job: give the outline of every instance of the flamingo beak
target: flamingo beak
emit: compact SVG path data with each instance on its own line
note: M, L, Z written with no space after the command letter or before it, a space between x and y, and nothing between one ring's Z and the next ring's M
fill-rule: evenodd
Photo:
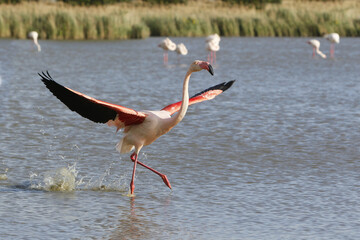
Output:
M209 64L208 66L208 70L211 75L214 75L213 67Z

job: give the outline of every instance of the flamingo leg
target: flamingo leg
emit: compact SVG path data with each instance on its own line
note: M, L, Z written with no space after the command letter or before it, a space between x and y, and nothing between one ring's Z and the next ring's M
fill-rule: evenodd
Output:
M330 52L331 58L334 58L334 50L335 46L332 42Z
M316 52L315 47L313 47L313 54L312 56L314 59L315 55L315 50Z
M164 50L163 59L164 64L167 64L167 52L165 51Z
M134 155L134 159L132 159L134 163L133 171L132 175L132 179L130 183L130 190L132 196L134 193L135 186L134 183L135 174L136 170L137 160L137 154L134 153L132 156Z
M160 176L165 184L166 185L171 189L171 186L169 181L166 175L159 172L142 163L137 160L137 156L138 157L136 153L133 153L130 158L131 158L131 159L134 163L135 166L135 162L140 165L150 170ZM134 177L134 173L133 171L133 175Z
M214 50L214 65L216 65L216 52Z

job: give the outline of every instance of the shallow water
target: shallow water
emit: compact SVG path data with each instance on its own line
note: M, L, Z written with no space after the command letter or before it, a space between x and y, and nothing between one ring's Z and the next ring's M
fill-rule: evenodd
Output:
M223 38L214 68L215 76L211 76L204 71L193 74L190 84L190 95L221 82L237 79L233 87L213 100L191 106L184 120L170 132L142 150L140 160L167 175L174 189L170 191L158 176L140 167L137 168L135 198L127 197L133 164L128 154L120 155L114 149L120 137L112 128L91 122L70 111L47 90L36 73L48 70L54 79L62 84L96 98L136 109L159 109L181 99L182 81L188 66L194 59L206 59L204 38L174 38L174 42L182 42L189 48L189 55L177 59L176 53L170 53L168 66L162 65L162 51L156 47L161 38L150 38L145 40L117 41L40 41L42 52L38 53L28 40L0 40L0 200L1 236L5 239L258 239L356 239L360 234L359 158L360 154L360 80L358 67L360 60L360 38L345 38L336 47L334 59L311 58L312 50L304 38ZM330 45L321 38L321 49L328 55Z

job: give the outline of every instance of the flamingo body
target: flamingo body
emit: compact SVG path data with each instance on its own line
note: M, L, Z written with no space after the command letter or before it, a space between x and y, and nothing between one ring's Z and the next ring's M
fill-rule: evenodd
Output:
M186 74L183 85L182 101L167 106L159 111L138 111L118 105L105 102L91 97L63 86L54 81L50 75L45 73L39 74L46 87L61 101L71 110L90 120L100 123L106 123L110 126L114 126L118 129L124 129L123 136L115 148L121 153L127 153L133 150L135 151L130 157L134 164L132 180L130 184L130 189L132 195L134 192L134 177L137 164L149 169L160 176L166 185L171 188L170 183L165 175L160 173L137 160L138 155L142 147L151 144L159 137L169 131L181 121L185 115L189 105L211 99L230 88L234 81L230 81L226 83L222 83L207 89L189 98L188 93L188 84L192 73L205 69L213 74L212 66L209 63L197 60L191 64Z
M329 33L331 34L326 34L324 37L329 41L332 43L340 44L338 43L340 43L340 37L338 33Z
M158 45L158 47L162 48L164 51L164 64L167 64L168 62L168 51L175 51L176 49L176 44L169 39L170 38L165 38L165 39L161 41Z
M219 35L215 33L216 34L209 35L206 39L205 41L208 42L213 42L213 43L218 45L221 40L220 36Z
M320 51L320 43L319 41L315 39L312 39L307 42L307 43L313 47L313 57L315 57L315 53L316 53L320 56L325 59L326 57L326 55Z
M159 43L158 47L159 47L166 51L175 51L176 47L176 44L169 39L170 38L165 38L164 40Z
M338 33L329 33L331 34L326 34L324 37L331 43L330 48L330 54L331 58L334 58L335 44L339 44L340 42L340 37Z
M207 42L206 45L206 50L213 52L216 52L220 50L220 46L214 42Z
M130 125L124 128L124 136L117 145L116 148L120 153L127 153L135 149L139 152L143 146L149 145L162 135L170 131L171 119L169 112L165 111L145 111L140 111L147 116L141 124Z
M178 44L176 48L176 52L180 55L187 55L188 53L188 51L186 47L183 43L179 43L181 44Z
M40 53L41 49L41 47L39 43L38 42L38 33L35 31L31 31L30 33L29 31L28 38L31 39L32 39L37 48L37 49Z

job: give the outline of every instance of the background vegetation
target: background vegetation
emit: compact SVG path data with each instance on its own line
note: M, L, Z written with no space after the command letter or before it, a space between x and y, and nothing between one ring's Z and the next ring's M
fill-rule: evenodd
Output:
M70 3L74 5L98 5L111 4L125 2L135 2L135 0L58 0L59 3L61 1L66 3ZM220 1L227 2L237 4L251 5L252 4L256 5L260 4L269 3L281 3L282 0L222 0ZM150 3L159 5L164 4L187 4L189 0L142 0L142 2L148 2ZM0 0L0 3L12 3L14 4L24 2L40 2L38 1L46 2L46 0ZM333 0L321 0L324 1L335 1ZM49 3L50 0L48 0Z
M45 39L116 39L145 38L151 36L205 36L216 32L223 36L262 36L277 37L288 36L294 37L301 36L319 36L331 32L337 32L342 36L360 36L360 1L353 0L319 1L282 0L279 4L266 4L259 8L255 5L240 4L239 0L234 0L230 3L223 3L227 0L209 1L196 1L186 0L186 4L165 4L167 0L151 0L147 1L125 2L113 4L84 6L72 5L61 2L54 3L50 2L33 2L23 1L18 4L0 4L0 38L25 38L28 32L34 30L39 32L40 38ZM110 3L117 0L101 0Z

